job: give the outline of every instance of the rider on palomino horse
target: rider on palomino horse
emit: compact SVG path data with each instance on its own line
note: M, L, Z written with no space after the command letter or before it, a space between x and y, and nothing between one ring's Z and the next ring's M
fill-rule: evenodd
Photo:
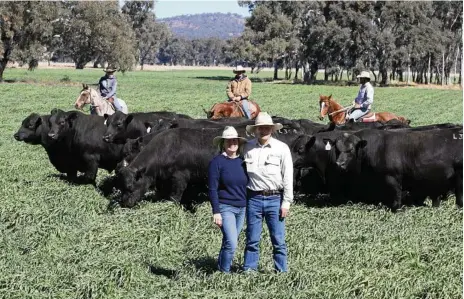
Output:
M109 66L104 70L106 74L100 78L99 83L99 88L101 97L109 102L114 106L115 110L123 111L122 105L116 95L117 82L114 73L117 70L113 67Z
M357 96L353 102L353 107L347 114L347 120L353 119L355 121L361 120L362 117L368 114L371 110L374 99L374 89L370 82L370 76L368 71L362 71L360 75L356 76L359 78L361 85Z
M240 65L239 65L232 71L236 74L234 79L228 82L227 90L228 102L235 102L239 103L241 102L244 114L249 119L251 119L250 107L249 106L248 98L251 94L252 84L251 80L245 75L246 70Z

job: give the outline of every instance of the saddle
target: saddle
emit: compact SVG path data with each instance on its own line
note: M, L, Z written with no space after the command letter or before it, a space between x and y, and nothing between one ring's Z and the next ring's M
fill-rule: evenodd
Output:
M257 109L253 101L248 99L247 98L248 104L248 108L250 112L250 116L251 116L257 112ZM246 115L243 109L243 105L242 101L238 102L233 102L237 110L239 110L242 116L242 117L246 117Z

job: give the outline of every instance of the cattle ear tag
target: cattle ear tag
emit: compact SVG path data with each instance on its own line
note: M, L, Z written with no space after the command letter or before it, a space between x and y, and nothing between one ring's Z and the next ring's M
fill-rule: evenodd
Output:
M146 129L147 133L149 133L151 132L151 127L147 127L147 131Z
M328 141L325 147L325 150L329 151L330 149L331 151L331 146L329 142Z
M107 119L105 119L104 124L105 125L107 125Z

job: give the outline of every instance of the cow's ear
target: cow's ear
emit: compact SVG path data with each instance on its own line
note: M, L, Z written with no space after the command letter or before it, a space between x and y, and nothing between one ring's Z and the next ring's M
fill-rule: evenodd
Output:
M127 116L125 120L125 124L126 126L133 120L133 116L130 114L128 115Z
M152 132L152 129L155 125L155 123L151 122L145 122L144 124L146 128L146 132L148 133Z
M335 146L335 142L334 141L330 139L324 138L323 141L325 145L325 150L329 151Z
M36 121L35 124L35 126L36 128L43 123L43 120L41 116L39 116Z
M64 111L60 109L55 108L53 109L52 109L50 114L53 115L61 112L65 112Z
M356 145L356 150L359 151L357 150L362 149L367 145L367 141L365 140L360 140Z
M78 115L78 113L76 112L71 112L66 118L66 119L68 122L71 128L73 127L73 122L77 119Z
M316 138L315 136L311 136L308 141L305 145L305 146L304 150L307 151L315 144Z

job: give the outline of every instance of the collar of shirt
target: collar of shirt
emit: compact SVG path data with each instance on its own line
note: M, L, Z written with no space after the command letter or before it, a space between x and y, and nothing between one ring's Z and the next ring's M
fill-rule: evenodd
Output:
M273 137L271 136L268 141L265 145L261 145L259 142L259 140L260 139L256 138L255 145L259 147L272 147L273 142L274 144Z
M225 151L221 153L223 154L222 155L229 159L235 159L239 157L239 155L237 155L233 158L229 157Z

